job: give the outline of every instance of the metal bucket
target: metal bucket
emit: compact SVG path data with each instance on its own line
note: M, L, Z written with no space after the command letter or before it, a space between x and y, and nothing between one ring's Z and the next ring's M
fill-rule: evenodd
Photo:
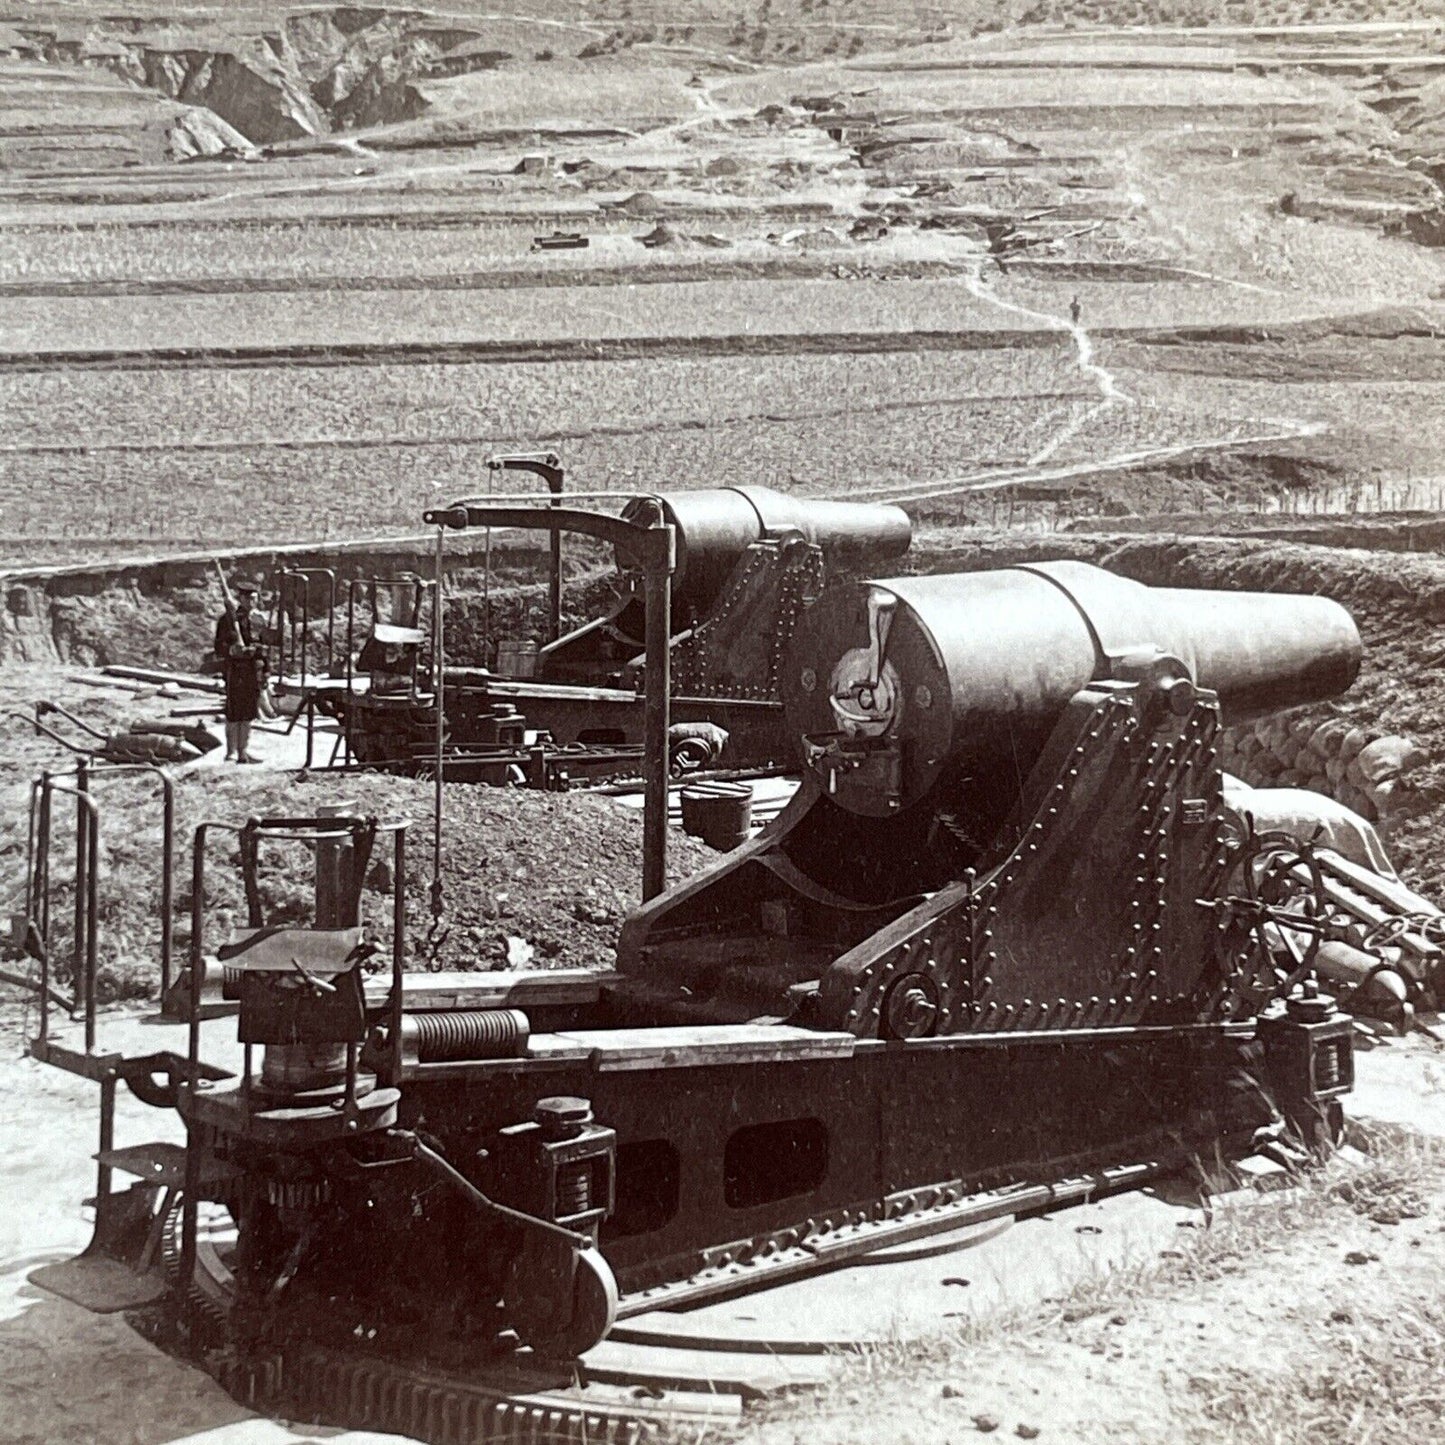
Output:
M538 647L534 641L504 640L498 641L497 662L497 673L503 677L530 678L535 677L538 658Z
M751 832L752 790L750 785L738 782L718 781L693 785L681 790L682 823L685 833L699 838L709 846L721 851L729 851L747 840Z

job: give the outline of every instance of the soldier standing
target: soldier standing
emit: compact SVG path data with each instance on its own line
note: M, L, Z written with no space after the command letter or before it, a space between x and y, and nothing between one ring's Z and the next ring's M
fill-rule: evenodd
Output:
M257 588L249 583L237 587L238 600L234 608L229 604L217 623L214 646L215 655L220 662L225 686L226 759L252 765L261 761L249 753L251 727L259 714L264 670L264 651L261 645L261 618L252 610Z

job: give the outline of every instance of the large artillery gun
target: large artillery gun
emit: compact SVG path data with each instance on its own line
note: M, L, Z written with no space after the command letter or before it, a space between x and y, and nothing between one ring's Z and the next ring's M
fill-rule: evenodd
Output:
M613 973L409 974L398 886L388 969L373 975L352 890L315 927L250 928L227 942L231 1018L202 1023L197 967L187 1053L147 1073L154 1100L178 1111L188 1139L166 1214L142 1168L141 1199L101 1194L101 1214L153 1221L174 1271L173 1309L193 1348L218 1350L231 1385L285 1409L444 1438L490 1438L498 1400L533 1387L541 1362L584 1355L625 1319L693 1308L971 1225L1131 1186L1200 1154L1239 1154L1281 1123L1322 1148L1337 1135L1353 1075L1352 1026L1279 939L1327 930L1310 908L1260 883L1260 841L1234 827L1224 803L1216 746L1222 720L1331 697L1351 684L1362 648L1350 616L1326 598L1149 589L1075 563L837 585L801 620L780 669L787 723L805 776L795 800L755 839L639 908L624 925ZM260 820L244 825L250 843L310 832L332 850L370 850L385 830L372 819ZM590 1439L646 1406L575 1391L556 1404L555 1429ZM197 914L192 962L206 946Z
M537 472L550 479L555 506L514 514L519 525L552 531L546 640L496 636L487 604L480 661L449 661L441 578L393 577L348 588L344 665L327 664L335 678L316 695L340 721L350 755L363 764L407 771L438 766L438 694L444 717L439 747L449 777L548 787L640 770L645 728L647 583L628 549L615 549L615 600L607 610L564 635L561 630L562 473L554 458L500 458L497 466ZM676 551L667 600L674 773L701 768L742 769L780 763L791 757L778 691L780 662L800 618L831 576L894 560L907 551L912 533L908 515L893 505L797 498L766 487L742 486L640 495L623 500L574 493L568 503L624 500L623 523L656 514L672 529ZM428 511L425 519L452 533L492 529L486 519L501 498L495 495ZM308 580L296 573L295 595L310 596ZM292 607L290 621L306 627L310 616ZM358 609L366 614L353 658Z

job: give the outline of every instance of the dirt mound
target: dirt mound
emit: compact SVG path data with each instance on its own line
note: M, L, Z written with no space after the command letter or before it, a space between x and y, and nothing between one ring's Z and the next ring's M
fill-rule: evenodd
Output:
M454 784L445 787L442 928L433 931L429 902L431 782L366 775L349 777L342 792L335 778L256 777L242 772L208 771L182 778L176 791L178 837L188 838L201 817L241 820L250 815L305 816L342 798L364 815L414 820L406 872L408 967L415 970L495 970L524 958L531 967L608 967L622 918L637 904L641 865L641 813L601 796L549 794ZM145 781L115 778L100 785L100 980L104 998L154 997L158 986L160 815L153 788ZM267 921L304 923L310 919L315 861L303 846L268 848L260 876ZM247 915L234 845L221 844L207 868L207 951ZM20 907L24 895L24 810L7 808L0 835L0 908ZM392 903L390 855L377 850L362 904L374 936L387 942ZM685 877L717 854L674 830L668 838L672 877ZM180 959L190 944L188 871L182 868L177 881L175 948ZM72 917L70 889L57 877L57 921ZM69 948L63 937L56 950L64 976ZM57 841L68 824L57 819Z
M640 244L650 249L687 250L730 248L731 242L712 233L687 233L679 231L665 221L660 223L649 232L637 238Z
M846 247L848 243L847 238L839 232L827 227L818 227L784 234L780 239L780 243L794 248L800 251L831 250Z
M630 216L651 216L659 214L664 208L657 196L647 191L638 191L619 201L607 203L606 209Z
M665 222L661 222L651 230L637 238L640 244L651 249L662 248L679 248L686 244L686 237Z

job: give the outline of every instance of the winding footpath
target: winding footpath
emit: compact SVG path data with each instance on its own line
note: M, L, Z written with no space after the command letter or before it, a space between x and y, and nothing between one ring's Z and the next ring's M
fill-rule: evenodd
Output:
M857 495L902 503L937 499L960 493L995 491L1025 482L1059 481L1202 453L1248 445L1263 445L1317 435L1326 430L1325 424L1292 419L1277 421L1274 429L1245 434L1223 435L1111 453L1063 466L1045 467L1067 443L1109 410L1141 405L1122 389L1113 373L1096 359L1092 339L1082 322L1002 298L991 290L982 276L988 258L971 251L957 267L957 275L971 294L984 303L1072 336L1076 367L1098 391L1099 400L1063 423L1021 466L1004 469L993 468L926 485L872 489Z

